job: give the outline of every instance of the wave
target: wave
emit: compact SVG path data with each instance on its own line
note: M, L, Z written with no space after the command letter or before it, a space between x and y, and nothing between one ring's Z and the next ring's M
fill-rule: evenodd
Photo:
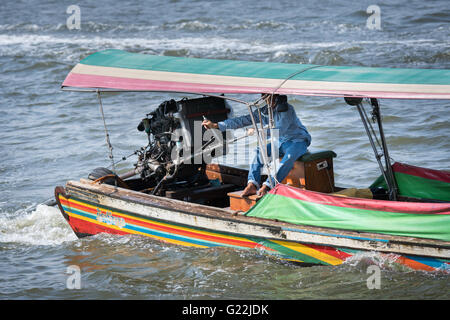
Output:
M224 31L243 30L272 30L276 31L285 30L296 30L297 26L291 23L280 22L268 20L258 21L245 21L234 24L214 23L202 21L201 19L196 19L190 20L186 19L182 19L174 22L165 22L159 25L145 24L135 24L105 23L90 21L83 21L81 25L81 31L97 33L98 32L142 32L171 30L188 31L203 31L220 30ZM9 32L13 31L20 32L41 32L64 31L68 31L66 24L61 23L57 24L44 24L40 25L32 23L19 23L15 24L0 24L0 32L5 31Z
M416 24L433 23L449 23L450 21L449 14L450 10L443 10L441 11L424 14L421 16L411 20L411 22Z
M367 272L368 267L373 266L378 266L381 270L386 271L411 271L411 269L396 262L400 256L393 254L384 254L377 252L359 252L345 260L342 266L344 268L350 267L354 270L355 269Z
M66 37L66 35L62 36L39 34L18 34L14 35L6 34L0 34L0 45L31 44L74 43L76 44L94 42L94 44L101 43L125 43L129 45L164 43L198 43L203 42L203 46L210 46L216 44L236 43L240 42L243 48L263 46L266 48L285 49L310 48L320 48L346 45L356 51L360 45L403 45L427 47L431 45L440 46L447 49L450 44L450 40L444 41L437 39L430 38L426 39L391 39L369 40L335 41L305 41L274 43L257 40L249 41L246 39L233 38L218 36L191 37L193 36L174 38L169 38L163 37L159 38L137 37L103 37L84 35Z
M0 217L0 242L5 243L15 243L33 245L58 245L64 242L77 240L77 238L57 208L39 204L32 213L17 212L14 214L5 214Z
M127 32L150 32L158 29L162 29L161 26L157 26L149 24L125 24L115 23L113 24L89 21L83 21L81 25L80 31L96 33L101 32L109 32L113 33L122 31ZM69 31L65 23L51 24L42 24L40 25L32 23L17 23L15 24L0 24L0 32L9 32L7 33L15 32L19 33L32 32L46 33L47 32L65 32ZM78 31L70 31L74 33Z
M394 39L367 41L327 41L319 42L307 41L284 43L275 43L267 41L230 38L218 36L208 37L151 38L111 37L90 36L82 35L69 37L65 36L27 34L17 35L12 35L0 34L0 51L6 52L8 47L15 52L21 52L25 49L32 51L45 51L58 49L59 44L71 49L89 49L94 47L97 51L106 47L158 51L183 49L210 53L225 52L230 49L235 52L260 53L270 52L275 53L280 51L293 52L304 49L334 49L344 52L361 51L364 46L405 46L422 47L435 50L444 49L439 53L435 53L437 59L447 58L450 41L442 41L438 39L422 39L400 40Z
M164 30L171 30L169 29L188 31L205 31L214 30L218 29L218 26L213 24L204 22L197 20L182 20L172 23L164 23L164 24L158 27Z
M273 30L277 31L282 30L295 30L299 27L294 24L276 21L267 20L259 21L254 21L248 20L250 21L245 21L240 23L236 23L226 26L225 25L226 29L231 30Z

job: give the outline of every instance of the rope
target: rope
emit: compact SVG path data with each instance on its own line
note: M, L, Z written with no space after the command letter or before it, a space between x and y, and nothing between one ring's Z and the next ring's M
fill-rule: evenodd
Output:
M97 88L97 96L99 101L100 109L104 126L105 135L107 146L108 144L109 152L109 158L111 159L112 165L112 170L114 173L115 174L116 172L114 160L113 155L113 148L110 142L109 135L107 128L103 110L103 107L100 92Z
M109 178L114 178L116 183L118 182L119 186L124 188L128 188L129 189L128 185L118 176L114 174L110 174L103 176L93 181L95 182L92 183L97 183L102 184L104 181L105 180Z
M272 163L275 175L272 177L275 181L275 185L280 183L279 182L276 177L277 168L276 164L275 153L275 147L273 135L273 129L275 128L274 121L273 112L273 108L269 106L268 110L269 122L269 131L270 135L271 147ZM272 106L273 102L273 95L271 95L270 98L270 106Z
M275 93L290 79L296 76L309 70L321 67L323 67L319 65L315 65L298 71L293 73L286 78L274 89L270 95L270 105L272 105L272 100ZM250 105L254 105L258 110L260 117L260 121L262 121L261 116L259 103L266 97L261 96L252 103L248 104L250 111L251 109ZM271 177L269 169L269 178L272 186L272 178L274 179L277 184L281 183L275 178L277 177ZM271 118L269 115L271 122L269 125L269 130L271 130L274 125L273 122L273 113ZM272 150L272 162L276 172L276 170L273 148ZM263 157L264 166L269 167L267 161L266 157ZM273 135L271 131L271 143L272 149L273 147ZM267 141L265 141L265 149L263 152L265 153L267 146ZM258 130L255 123L254 122L255 130ZM261 129L264 130L264 129L261 123Z
M329 184L330 184L331 192L334 192L334 187L332 182L331 179L329 172L329 169L327 168L325 168L328 178Z
M262 97L257 100L253 104L257 109L260 122L261 129L261 133L262 137L258 134L259 132L256 122L254 120L253 114L251 108L252 105L248 105L251 118L252 118L253 125L257 133L258 142L258 146L260 149L264 167L265 167L268 173L268 178L272 189L277 184L279 184L279 182L274 175L272 176L268 159L267 152L267 140L265 134L265 129L263 125L262 120L261 105L258 103L265 97ZM276 172L276 168L274 156L274 152L273 133L270 126L274 124L272 120L268 125L268 129L270 130L271 136L271 143L272 163L274 167L274 171ZM268 114L270 118L271 108L268 108ZM273 113L271 117L273 120ZM273 96L270 97L273 98Z
M137 150L132 153L126 156L124 156L119 160L118 161L113 163L115 165L116 165L121 162L126 160L133 155L135 155L140 151L142 150ZM106 168L108 168L112 167L112 165L110 165Z
M252 109L252 105L249 104L248 107L253 126L254 126L256 134L258 140L258 147L260 148L262 159L263 157L263 162L264 166L268 172L268 178L272 189L274 185L271 178L271 172L266 155L266 147L265 150L262 150L261 149L263 149L263 143L261 139L260 133L258 129L257 124L254 118Z
M379 148L382 150L383 149L372 125L370 121L369 122L369 118L363 105L362 104L362 109L364 113L364 115L366 119L366 121L369 125L371 131Z

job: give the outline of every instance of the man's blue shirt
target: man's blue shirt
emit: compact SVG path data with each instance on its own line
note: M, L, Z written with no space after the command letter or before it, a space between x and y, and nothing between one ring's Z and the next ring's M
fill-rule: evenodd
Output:
M297 116L293 106L285 102L277 104L273 111L273 115L275 124L275 129L279 129L279 145L280 145L287 141L298 142L307 141L308 146L311 142L311 137L306 128ZM249 114L237 117L218 122L219 130L224 131L228 129L236 129L252 125L251 115ZM268 106L267 105L261 108L262 121L264 125L267 125L269 121L268 110ZM258 110L254 110L253 113L255 120L259 125L260 122L259 114Z

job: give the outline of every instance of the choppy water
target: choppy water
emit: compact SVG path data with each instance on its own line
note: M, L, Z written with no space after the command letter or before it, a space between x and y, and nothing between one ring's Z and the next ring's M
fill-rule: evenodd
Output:
M391 264L375 254L359 256L338 267L301 267L272 260L252 251L245 252L226 249L201 250L174 246L143 238L103 235L78 241L56 208L37 204L51 197L55 186L64 184L66 180L86 177L92 168L109 165L102 124L95 95L91 94L61 92L59 88L66 75L79 60L94 52L108 48L163 55L319 64L425 68L450 68L450 7L447 1L376 1L381 10L381 30L368 30L366 8L374 2L296 1L155 1L143 3L128 0L115 3L102 0L75 3L64 1L7 1L0 4L0 116L0 299L106 299L111 298L164 299L449 299L449 276L411 271ZM378 175L377 166L356 111L345 105L341 99L300 97L289 97L313 137L312 147L332 149L338 154L335 164L336 182L343 186L368 186ZM449 170L450 148L449 101L381 101L386 133L392 158L415 165ZM116 160L144 145L146 138L135 129L141 118L162 101L173 96L166 94L126 94L105 96L104 106ZM374 262L382 267L381 288L373 291L367 288L367 267ZM81 10L81 30L67 30L67 6L77 3ZM68 268L73 265L81 267L81 289L68 290ZM120 170L127 170L134 159L121 162ZM245 112L240 105L234 105L237 115ZM238 165L244 167L248 164L241 159Z

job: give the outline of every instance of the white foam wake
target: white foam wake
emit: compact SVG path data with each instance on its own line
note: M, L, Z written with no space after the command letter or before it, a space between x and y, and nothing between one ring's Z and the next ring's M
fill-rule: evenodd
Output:
M405 46L442 48L448 46L449 42L442 43L442 41L437 39L384 40L372 41L328 41L322 42L318 41L314 42L307 41L303 42L278 43L268 43L261 41L249 41L245 39L234 39L217 36L209 37L184 37L172 39L166 38L154 38L150 37L142 38L116 38L95 36L65 37L61 36L29 34L15 35L0 34L0 50L6 50L5 46L14 46L14 50L21 50L23 49L43 51L46 45L53 50L55 45L75 45L79 47L96 49L105 48L110 48L127 49L131 48L144 50L146 49L155 52L163 50L171 50L179 48L196 52L219 53L229 50L240 52L245 52L250 54L270 52L286 51L294 51L302 49L309 49L338 48L351 46L380 45L400 45Z
M0 242L7 243L18 243L36 245L57 245L67 241L72 241L77 239L77 238L65 220L57 207L51 207L40 204L30 213L22 213L13 217L5 215L0 217Z

